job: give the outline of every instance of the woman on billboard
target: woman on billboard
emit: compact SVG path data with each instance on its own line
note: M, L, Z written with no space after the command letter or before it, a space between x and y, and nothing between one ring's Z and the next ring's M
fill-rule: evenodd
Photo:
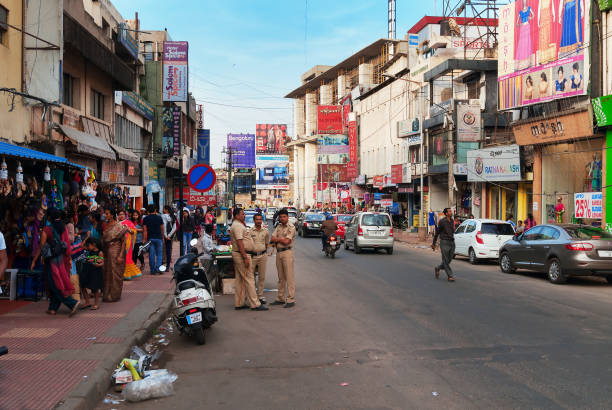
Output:
M584 11L585 9L584 0L560 0L559 7L559 22L561 25L561 38L559 52L559 58L576 50L583 42L583 27L582 20L584 17Z
M522 0L522 7L519 11L517 19L517 25L519 30L517 47L516 50L516 59L518 64L518 68L521 69L527 68L531 66L531 58L533 51L531 33L531 22L535 16L533 11L527 3L527 0Z
M552 35L553 24L556 19L555 12L555 8L553 4L553 0L540 0L538 4L538 21L539 45L537 55L538 64L545 64L556 59L556 45L554 41L552 41Z

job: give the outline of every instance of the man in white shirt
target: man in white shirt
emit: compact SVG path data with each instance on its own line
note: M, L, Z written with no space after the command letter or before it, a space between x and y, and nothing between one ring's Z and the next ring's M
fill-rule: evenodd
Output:
M164 228L162 233L164 238L164 247L166 255L166 265L168 269L171 269L172 247L172 239L177 227L175 218L173 218L173 210L169 205L165 205L163 209L162 219L164 224Z
M212 253L215 249L215 245L212 239L211 235L213 231L212 225L206 225L205 230L201 238L202 246L203 253L202 258L206 260L212 260Z

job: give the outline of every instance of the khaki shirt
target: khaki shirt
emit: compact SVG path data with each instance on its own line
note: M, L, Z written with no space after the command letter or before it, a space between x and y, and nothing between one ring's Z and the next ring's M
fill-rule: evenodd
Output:
M253 242L254 246L252 251L258 253L262 252L266 250L270 242L270 235L269 231L266 227L262 225L261 229L257 230L256 228L251 228L248 232Z
M243 240L243 244L245 248L245 251L253 251L253 242L250 235L248 233L248 228L241 222L236 220L231 224L230 235L232 248L232 252L240 253L240 248L238 244L238 240Z
M277 226L272 235L281 238L287 238L291 239L291 243L287 245L283 244L277 244L277 249L283 249L287 248L292 247L296 234L296 230L293 224L288 222L286 226L280 223Z

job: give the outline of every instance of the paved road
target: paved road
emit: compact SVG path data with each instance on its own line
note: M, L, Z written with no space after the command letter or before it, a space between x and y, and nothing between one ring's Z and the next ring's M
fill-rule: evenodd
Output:
M205 346L198 346L186 337L173 336L163 364L179 374L174 397L129 406L137 409L200 408L237 409L287 409L530 408L612 408L609 383L612 379L612 288L604 280L592 279L575 280L564 286L551 285L541 276L533 274L504 275L494 264L472 266L463 260L455 260L457 283L434 279L432 267L439 257L431 251L396 244L396 252L392 255L367 253L359 255L342 250L335 260L326 259L319 251L319 238L298 239L296 248L297 304L294 309L273 308L268 312L234 311L232 297L218 297L219 321L210 332ZM269 271L269 287L275 287L276 271L272 265Z

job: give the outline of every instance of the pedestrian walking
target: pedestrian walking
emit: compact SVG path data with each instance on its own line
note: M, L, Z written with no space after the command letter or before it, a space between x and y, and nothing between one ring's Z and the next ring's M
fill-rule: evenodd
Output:
M296 235L296 230L293 224L289 223L288 211L285 207L278 212L278 219L279 223L272 235L270 242L276 245L277 252L276 259L276 263L278 275L278 288L277 299L270 305L284 305L285 308L292 308L295 304L295 288L294 265L293 243Z
M183 210L183 219L181 225L181 229L183 240L182 248L181 251L181 255L185 255L189 251L190 247L189 244L192 238L193 234L195 230L195 222L194 218L190 214L189 209L185 207Z
M159 268L162 263L163 244L162 239L163 225L163 221L154 205L149 205L148 210L148 215L143 220L143 226L144 230L143 235L144 242L150 241L151 245L149 251L149 263L151 276L160 273Z
M257 297L262 304L266 304L266 300L264 296L264 285L266 276L267 260L267 251L270 241L270 234L268 229L263 223L263 218L262 214L258 213L253 216L255 227L249 230L249 234L253 242L253 251L249 252L252 260L251 267L253 278L256 270L258 272L257 289Z
M119 301L122 291L123 281L126 264L126 235L129 229L117 221L117 212L113 209L107 208L104 212L106 222L105 228L102 234L102 242L104 259L103 274L104 287L103 292L103 302L114 302Z
M131 220L135 227L136 235L133 253L132 257L134 262L136 263L140 260L140 265L139 269L144 270L145 264L144 259L144 255L141 253L139 253L140 248L143 244L143 232L144 230L142 224L141 216L138 211L134 210L131 215Z
M103 273L104 259L101 244L99 240L92 238L88 238L85 242L85 247L87 254L84 262L80 264L81 268L79 272L79 281L83 296L85 300L85 304L82 309L91 308L91 310L97 310L99 307L100 294L103 288ZM90 291L94 296L94 305L92 306L89 301Z
M447 275L449 283L455 281L453 272L450 266L450 264L454 257L455 252L454 231L454 225L451 208L445 208L443 212L445 217L440 220L436 229L431 249L436 250L436 243L439 236L440 238L440 246L442 261L442 263L434 268L435 275L436 279L439 278L439 273L441 269L444 269Z
M164 236L164 246L166 258L166 266L170 269L171 262L172 258L172 241L177 229L177 219L172 209L169 205L164 205L162 217L164 224L164 228L163 232Z
M248 252L253 252L253 243L246 226L245 222L245 212L240 208L234 208L233 215L233 223L231 227L230 234L232 249L232 258L234 263L235 279L235 310L245 309L249 307L253 310L263 311L268 310L257 298L253 274L250 268L252 263L250 254ZM244 305L246 296L248 305Z

